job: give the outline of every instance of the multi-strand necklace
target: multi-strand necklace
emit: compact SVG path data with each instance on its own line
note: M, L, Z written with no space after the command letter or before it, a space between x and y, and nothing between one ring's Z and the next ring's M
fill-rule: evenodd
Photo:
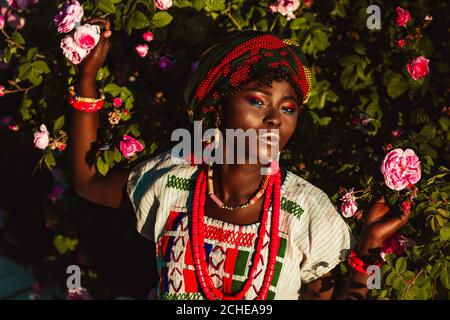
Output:
M279 242L280 194L281 184L280 172L278 169L275 174L268 175L267 184L265 188L265 196L263 206L263 214L259 228L259 232L254 256L249 275L241 290L233 294L227 294L215 287L214 283L209 274L204 247L204 213L207 183L207 169L203 168L200 172L196 181L192 211L192 246L194 262L197 278L204 293L207 299L212 300L239 300L243 299L252 285L261 256L262 249L266 232L266 225L269 215L268 213L272 197L273 205L271 219L271 225L269 253L268 263L266 268L262 285L256 298L258 300L266 300L274 274Z

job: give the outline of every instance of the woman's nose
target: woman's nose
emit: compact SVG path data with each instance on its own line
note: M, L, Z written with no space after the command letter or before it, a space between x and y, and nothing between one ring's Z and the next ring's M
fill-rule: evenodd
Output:
M272 108L269 108L268 112L265 116L263 120L264 124L268 127L275 128L279 128L281 125L281 116L280 111L275 108L271 107Z

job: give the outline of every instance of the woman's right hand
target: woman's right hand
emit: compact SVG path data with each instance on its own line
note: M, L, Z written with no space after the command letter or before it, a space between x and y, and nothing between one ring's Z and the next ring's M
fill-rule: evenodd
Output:
M108 54L110 46L110 41L109 39L113 32L110 29L110 21L106 19L94 18L89 21L89 23L94 24L100 24L100 28L104 27L104 31L101 33L99 42L91 51L83 61L80 65L80 78L91 78L95 79L98 71L104 63Z

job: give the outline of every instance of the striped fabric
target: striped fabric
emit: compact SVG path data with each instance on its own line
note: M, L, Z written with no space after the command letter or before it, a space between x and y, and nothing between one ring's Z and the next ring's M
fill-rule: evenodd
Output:
M160 299L202 299L199 285L196 279L189 236L190 211L193 194L193 183L200 167L187 164L171 157L170 150L156 157L143 162L134 167L130 174L127 189L137 216L137 229L140 234L156 243L157 267L160 276L159 295ZM280 228L279 233L281 239L274 276L267 299L299 299L301 284L313 281L330 271L340 262L345 259L354 242L350 229L324 192L310 183L288 171L282 185L281 196ZM245 281L251 266L252 256L257 239L258 223L241 226L222 221L205 216L206 233L204 249L208 258L209 272L216 286L228 293L237 292ZM261 258L252 287L246 295L245 299L254 299L262 284L268 256L270 223L269 219Z

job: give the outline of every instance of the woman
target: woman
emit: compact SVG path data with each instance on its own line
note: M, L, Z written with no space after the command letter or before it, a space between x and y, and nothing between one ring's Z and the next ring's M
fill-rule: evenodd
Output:
M72 126L73 165L74 183L79 194L92 202L114 208L131 206L136 213L138 231L156 244L157 266L160 278L158 294L161 299L329 299L361 299L367 295L368 266L374 264L380 265L379 253L384 241L407 222L410 212L393 215L382 199L376 202L365 215L364 227L359 244L355 246L350 230L323 191L287 170L278 170L277 161L272 161L269 172L261 175L264 164L260 159L256 164L249 161L250 143L245 144L245 163L201 164L176 161L170 150L127 170L112 173L102 178L95 177L95 169L87 159L99 125L98 113L74 110ZM253 31L245 31L225 39L204 53L196 73L191 79L185 92L185 99L195 118L202 120L206 128L214 128L222 133L227 129L251 129L270 132L256 151L266 159L273 158L275 144L282 150L294 132L302 105L307 99L311 89L306 62L297 45L271 34ZM107 20L93 19L105 26L100 42L87 58L80 69L77 91L79 97L98 98L95 80L97 72L105 60L109 48L110 26ZM341 292L334 292L334 282L331 271L340 262L346 259L353 247L348 263L354 268ZM230 139L222 138L223 155L231 152L229 145Z

